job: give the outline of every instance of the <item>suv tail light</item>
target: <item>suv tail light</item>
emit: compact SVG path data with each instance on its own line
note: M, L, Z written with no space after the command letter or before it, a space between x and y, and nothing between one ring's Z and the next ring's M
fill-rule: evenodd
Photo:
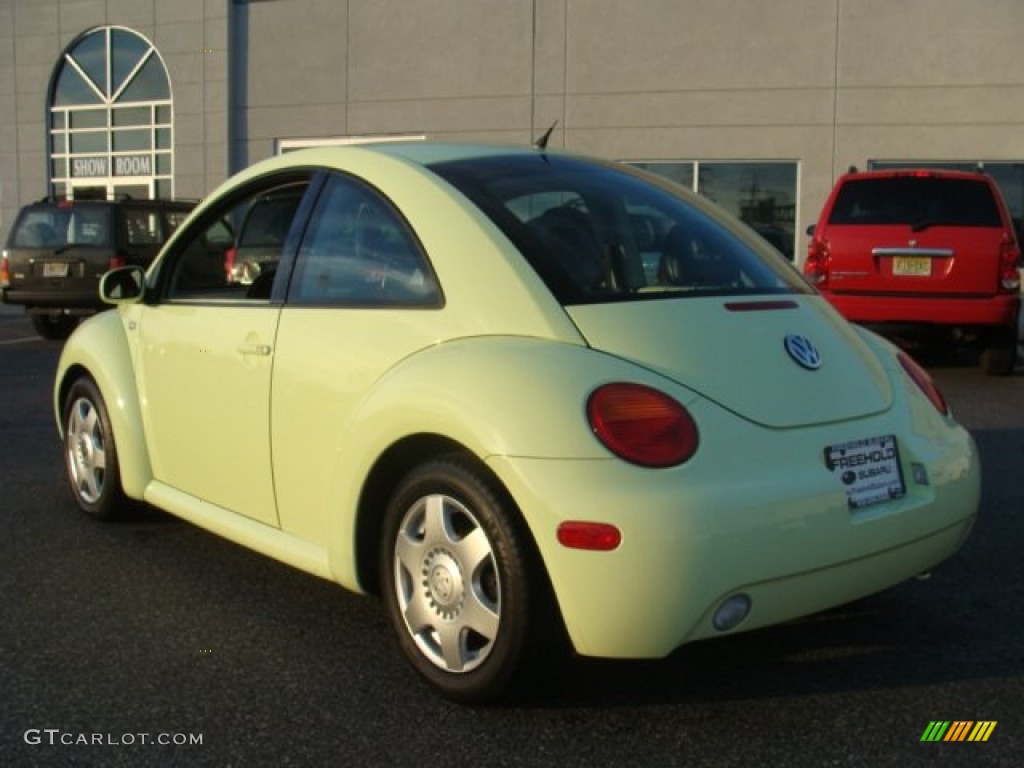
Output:
M10 284L10 266L9 257L7 252L5 249L0 257L0 286L6 286Z
M822 238L812 237L808 247L808 254L804 269L804 273L810 283L819 288L826 288L828 281L828 264L830 255L828 242Z
M227 282L230 283L233 281L233 271L237 258L237 249L234 247L229 247L224 254L224 268L226 275Z
M1000 254L1000 290L1004 292L1015 293L1020 290L1020 275L1018 271L1021 255L1020 249L1016 242L1007 235L1002 242Z
M939 412L944 415L949 415L949 408L941 392L929 374L907 354L901 351L898 355L898 359L907 374Z
M643 467L660 468L678 465L692 457L697 449L699 437L697 427L691 415L681 404L664 393L643 385L628 383L611 383L596 389L588 399L586 411L589 423L598 440L613 453L625 460Z

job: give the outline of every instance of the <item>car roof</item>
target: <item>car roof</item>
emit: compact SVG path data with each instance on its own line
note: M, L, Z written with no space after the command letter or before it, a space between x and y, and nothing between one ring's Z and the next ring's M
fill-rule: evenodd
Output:
M305 148L266 159L251 166L241 175L248 175L247 171L309 167L344 167L347 159L368 154L392 158L422 167L440 163L494 157L560 155L600 161L561 151L530 146L472 143L458 143L415 141L382 141L343 145Z
M842 176L842 181L863 179L906 178L960 179L989 181L991 177L982 171L970 171L947 169L937 169L908 167L866 171L853 171Z

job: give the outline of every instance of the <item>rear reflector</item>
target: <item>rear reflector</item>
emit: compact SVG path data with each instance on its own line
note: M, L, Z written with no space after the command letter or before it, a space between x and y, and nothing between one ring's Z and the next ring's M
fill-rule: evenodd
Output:
M596 551L611 551L618 547L622 540L621 532L615 527L605 523L573 521L563 523L558 527L557 536L559 543L568 548Z

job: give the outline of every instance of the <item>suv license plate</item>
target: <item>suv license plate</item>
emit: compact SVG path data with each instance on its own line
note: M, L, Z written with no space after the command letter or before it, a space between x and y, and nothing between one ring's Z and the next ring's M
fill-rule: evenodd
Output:
M43 264L43 278L62 278L68 276L68 265L65 261L61 263L47 262Z
M896 436L887 435L828 446L824 451L825 465L844 486L849 509L857 509L904 496L905 490L899 461Z
M927 257L918 257L896 256L893 262L893 274L901 276L931 276L931 259Z

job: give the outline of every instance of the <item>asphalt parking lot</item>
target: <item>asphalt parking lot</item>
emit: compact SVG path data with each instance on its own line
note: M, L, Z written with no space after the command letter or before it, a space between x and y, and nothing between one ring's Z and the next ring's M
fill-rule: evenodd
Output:
M399 658L380 605L256 555L151 509L122 524L98 524L78 514L65 488L48 390L60 345L35 339L20 311L0 305L0 594L0 765L297 765L684 766L910 766L921 765L1020 766L1024 752L1024 571L1019 564L1024 525L1024 365L1010 378L989 378L955 358L931 368L958 417L975 434L985 473L981 516L968 545L926 581L914 581L845 607L791 624L691 646L662 661L638 663L572 662L512 706L472 709L443 702L418 681ZM933 721L995 722L984 743L921 741Z

